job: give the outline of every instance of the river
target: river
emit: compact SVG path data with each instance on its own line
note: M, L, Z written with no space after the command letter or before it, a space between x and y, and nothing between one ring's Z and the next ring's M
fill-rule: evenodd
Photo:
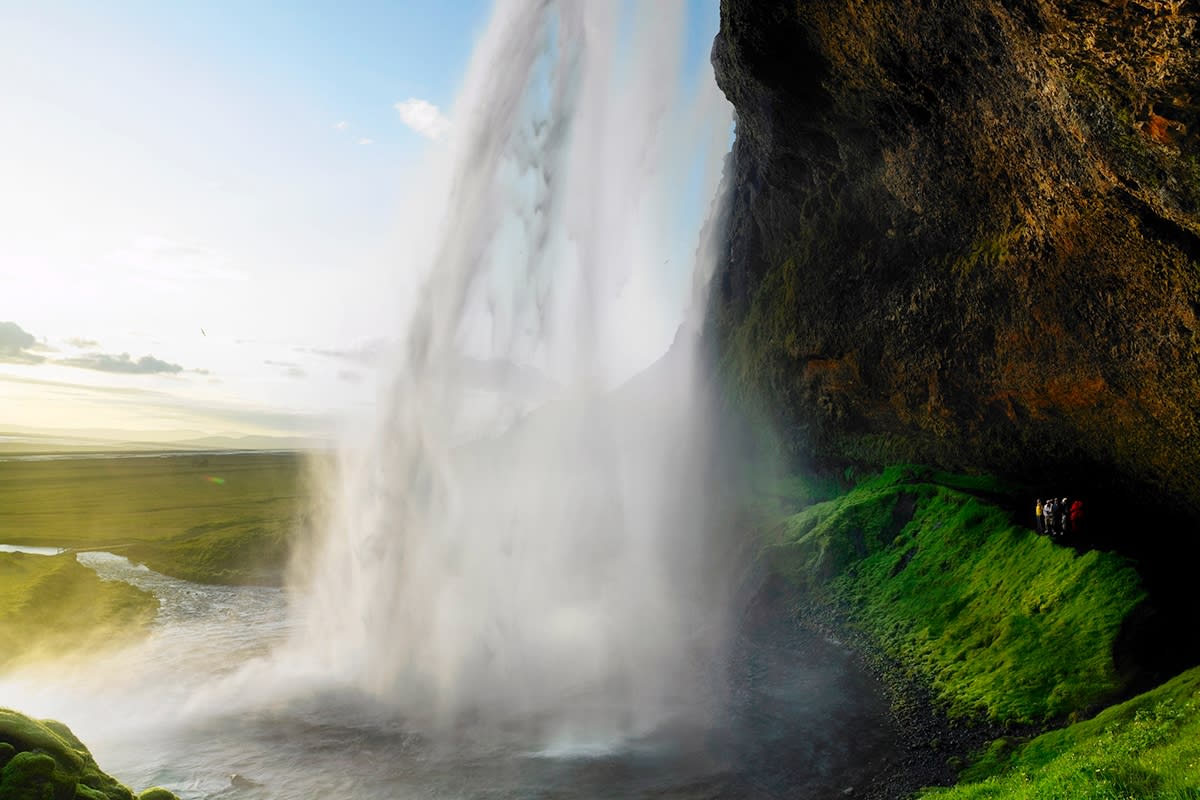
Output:
M367 798L807 798L840 797L872 780L894 756L896 732L876 687L841 645L798 629L776 609L759 602L743 619L723 681L711 697L723 706L708 725L697 726L682 707L677 721L635 741L600 743L581 740L533 749L515 728L511 739L475 737L467 723L450 746L427 738L394 712L347 689L303 685L303 677L282 671L266 657L288 634L285 592L275 588L206 586L169 578L109 553L80 553L77 558L106 579L124 580L157 596L162 606L150 636L128 649L69 667L61 665L0 679L0 704L67 723L89 745L102 768L133 787L164 785L188 800L342 797ZM277 671L276 680L262 680L266 669Z

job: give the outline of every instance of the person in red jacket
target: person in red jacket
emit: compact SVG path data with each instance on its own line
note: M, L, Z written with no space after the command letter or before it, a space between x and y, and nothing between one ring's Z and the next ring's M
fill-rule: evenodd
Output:
M1081 499L1076 498L1070 507L1069 514L1069 519L1070 531L1074 534L1080 534L1084 532L1084 507Z

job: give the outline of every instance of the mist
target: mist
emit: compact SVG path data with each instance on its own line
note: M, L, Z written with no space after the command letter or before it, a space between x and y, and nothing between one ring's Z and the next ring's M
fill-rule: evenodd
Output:
M682 97L684 3L655 3L628 20L611 4L500 2L477 49L456 107L444 171L444 204L437 235L423 246L431 264L368 435L344 448L320 536L300 554L290 589L296 634L277 652L275 663L301 685L340 686L366 695L431 735L482 740L519 731L538 747L599 747L645 735L683 715L706 715L718 708L721 657L728 640L732 590L740 569L719 538L712 509L710 405L698 355L698 325L684 325L683 308L700 312L712 256L698 234L679 226L680 187L698 186L709 206L729 136L730 112L710 78ZM495 359L546 375L551 388L532 400L520 381L495 381L481 394L466 359ZM628 379L647 360L638 336L661 340L666 329L675 343L647 373ZM692 269L664 282L669 260L685 235L698 255Z

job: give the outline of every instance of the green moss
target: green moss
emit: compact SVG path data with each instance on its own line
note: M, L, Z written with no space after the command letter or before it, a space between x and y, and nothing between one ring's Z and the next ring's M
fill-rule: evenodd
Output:
M842 494L853 481L854 471L849 469L842 475L827 474L821 475L808 474L780 477L773 475L752 476L749 494L745 501L752 518L760 525L769 526L772 521L797 512L818 502L826 501Z
M1127 798L1175 800L1200 799L1200 671L1196 668L1153 690L1099 713L1095 718L1038 737L1018 747L1006 742L993 744L962 776L961 784L951 789L933 790L921 795L952 800L975 800L979 798Z
M0 709L0 742L14 753L0 772L0 796L8 800L69 800L74 797L90 800L132 800L133 794L129 789L101 771L84 745L61 723L50 721L39 722L11 710Z
M1114 166L1135 179L1137 184L1161 195L1173 196L1186 214L1200 212L1200 168L1194 154L1182 153L1153 142L1140 128L1146 122L1137 110L1151 104L1141 92L1130 93L1131 87L1125 82L1113 79L1113 72L1103 73L1085 65L1073 74L1074 89L1094 127L1092 132Z
M1110 653L1123 620L1144 597L1136 573L1118 557L1096 552L1080 555L1011 522L1005 512L983 500L932 481L950 476L915 467L892 468L836 499L811 506L769 527L765 552L774 568L808 593L809 599L845 608L851 622L869 634L889 654L927 681L952 717L983 715L1000 722L1044 722L1099 703L1123 687ZM986 478L962 478L962 486L995 488Z
M134 800L133 792L100 769L83 743L62 723L51 720L38 721L8 709L0 709L0 797L9 800ZM177 796L162 787L153 787L138 794L138 800L178 800Z
M1019 228L981 236L969 245L964 252L952 260L950 266L951 273L959 277L969 277L977 271L991 272L1001 267L1009 257L1012 246L1019 240L1022 232Z
M855 435L843 433L835 437L834 449L846 458L869 464L887 464L902 460L913 451L913 441L908 437L898 434L884 433Z
M173 793L161 787L153 787L144 791L138 795L138 800L178 800L177 796Z

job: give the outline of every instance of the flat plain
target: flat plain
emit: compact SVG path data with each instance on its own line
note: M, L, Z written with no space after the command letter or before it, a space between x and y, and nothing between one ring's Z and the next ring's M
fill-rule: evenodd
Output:
M310 522L306 455L290 452L239 452L0 459L0 544L60 548L61 554L0 553L0 666L110 647L140 634L154 618L158 604L154 597L122 582L100 580L93 571L76 562L75 552L101 549L122 555L170 576L204 583L277 585L282 582L292 540Z
M75 457L0 460L0 543L115 552L171 576L202 582L230 584L280 583L291 534L307 521L307 460L303 454L291 452L237 452Z

